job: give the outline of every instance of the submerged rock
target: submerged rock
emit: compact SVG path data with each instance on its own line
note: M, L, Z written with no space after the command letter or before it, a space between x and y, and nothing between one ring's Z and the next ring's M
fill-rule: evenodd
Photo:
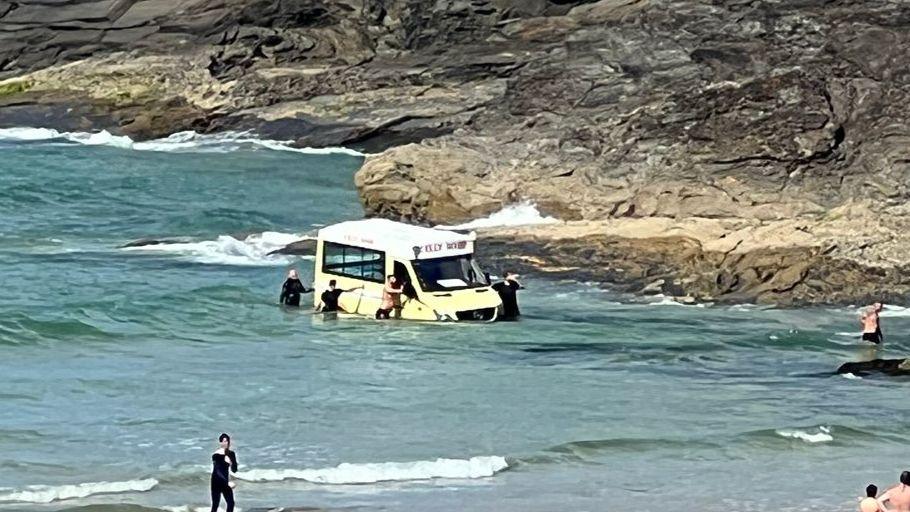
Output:
M160 239L154 238L144 238L128 242L120 246L120 248L132 248L157 245L182 243L191 242L193 239L186 237L175 237L171 238L164 238Z
M838 368L837 373L844 374L863 375L873 373L881 373L893 376L906 376L910 375L910 360L906 359L875 359L870 361L852 362L845 363Z

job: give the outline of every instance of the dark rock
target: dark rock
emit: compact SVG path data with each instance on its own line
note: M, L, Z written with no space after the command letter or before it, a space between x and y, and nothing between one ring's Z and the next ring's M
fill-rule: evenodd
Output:
M910 375L910 362L906 359L875 359L870 361L852 362L848 362L841 365L837 370L838 374L866 375L872 373L882 373L891 376L906 376Z
M298 255L313 256L316 252L316 240L312 239L307 239L291 243L283 248L270 252L269 255L279 254L288 255Z
M184 243L192 241L188 238L178 237L166 238L160 239L148 238L144 238L128 242L120 246L120 248L128 248L150 246L165 244Z

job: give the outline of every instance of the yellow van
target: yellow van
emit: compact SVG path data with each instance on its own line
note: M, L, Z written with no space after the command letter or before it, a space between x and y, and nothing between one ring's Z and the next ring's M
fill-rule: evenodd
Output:
M318 233L314 277L316 289L314 295L315 305L319 305L321 293L327 289L330 280L336 280L338 288L354 291L341 293L338 306L346 312L373 317L380 306L387 275L395 275L399 283L405 282L399 303L392 314L393 318L430 321L495 321L501 306L501 300L474 258L475 233L465 234L410 225L383 219L367 219L344 222L322 228Z

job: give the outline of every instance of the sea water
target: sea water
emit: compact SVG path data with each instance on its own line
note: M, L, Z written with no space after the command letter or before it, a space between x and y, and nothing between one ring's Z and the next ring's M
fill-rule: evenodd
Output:
M363 217L352 179L363 158L354 152L302 151L244 134L201 136L188 132L145 144L109 135L18 129L0 131L0 510L192 510L208 508L211 455L220 431L232 434L240 465L236 495L241 510L293 507L403 511L742 511L853 510L866 483L889 484L908 468L909 380L833 375L839 363L867 357L900 357L910 354L908 312L893 306L884 314L885 348L875 354L859 344L856 308L773 309L753 307L681 306L662 298L631 298L593 284L525 276L520 323L434 324L326 318L276 305L286 270L298 267L305 282L312 281L312 259L268 254L326 224ZM475 223L553 222L525 203ZM136 239L165 240L162 244L122 249ZM496 275L497 262L483 262Z

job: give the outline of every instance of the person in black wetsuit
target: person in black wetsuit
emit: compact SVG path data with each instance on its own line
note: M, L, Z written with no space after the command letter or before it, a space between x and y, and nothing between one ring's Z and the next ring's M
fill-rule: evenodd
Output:
M329 281L329 288L320 295L321 303L317 308L317 312L322 312L326 313L331 312L336 312L341 310L338 304L339 297L343 293L348 293L360 288L364 288L362 286L344 290L337 288L337 281L333 279Z
M216 512L220 504L221 495L223 495L227 506L226 511L233 512L235 504L233 494L233 485L229 479L229 471L236 473L238 468L237 458L235 452L230 449L230 436L223 432L219 437L220 448L212 455L213 468L211 478L211 491L212 505L211 512Z
M313 291L313 289L307 289L299 279L297 271L293 269L289 271L288 276L282 287L279 302L285 305L290 306L299 307L300 303L300 295L304 293L308 293Z
M506 271L504 281L492 285L492 288L498 292L502 301L503 307L501 316L499 318L502 320L517 320L520 315L517 299L517 291L525 288L518 281L518 274L510 271Z

